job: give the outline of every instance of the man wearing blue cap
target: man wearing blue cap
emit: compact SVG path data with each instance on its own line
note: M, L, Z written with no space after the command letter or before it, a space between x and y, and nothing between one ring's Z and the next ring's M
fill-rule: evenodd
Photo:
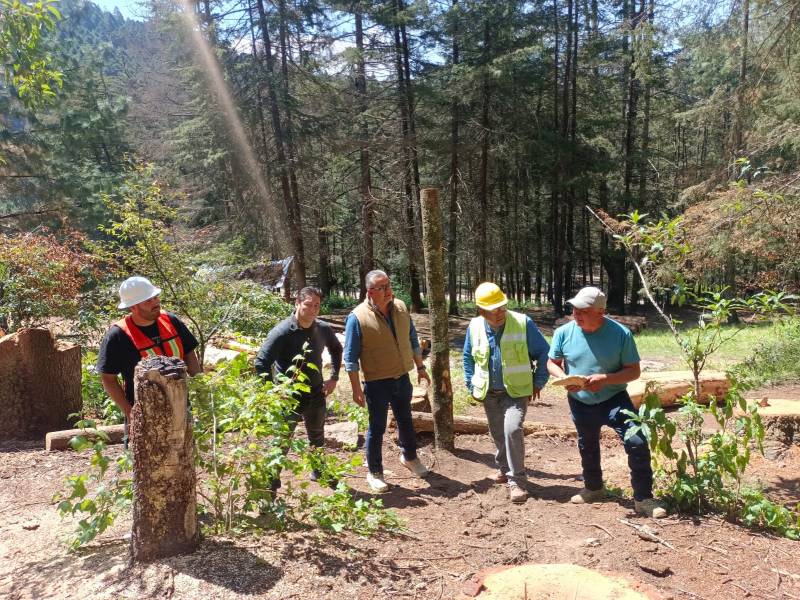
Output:
M632 425L622 410L635 410L627 391L627 384L640 377L640 358L631 332L621 324L605 316L606 295L597 287L584 287L569 302L573 307L574 320L558 328L554 333L549 353L548 370L552 376L582 375L587 378L585 384L567 386L569 405L578 436L578 445L582 464L584 488L571 498L571 502L579 504L597 502L604 497L600 450L600 431L603 425L613 428L623 441L628 458L636 513L656 518L666 517L666 511L652 496L653 477L648 443L641 433L625 438Z

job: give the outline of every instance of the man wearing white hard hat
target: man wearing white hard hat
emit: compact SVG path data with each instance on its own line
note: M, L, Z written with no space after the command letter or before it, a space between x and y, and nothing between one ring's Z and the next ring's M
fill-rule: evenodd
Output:
M134 400L133 376L135 367L142 358L161 355L177 357L185 362L190 376L199 373L201 369L195 350L198 345L196 338L175 315L161 311L160 296L161 290L144 277L130 277L123 282L119 289L120 302L117 308L131 311L128 315L111 326L104 338L100 347L97 365L104 389L125 415L127 423ZM120 374L123 380L121 385L119 378Z
M529 495L526 489L527 476L524 461L524 433L522 427L529 400L537 397L548 380L546 365L549 346L532 319L524 314L507 310L508 298L496 284L485 281L476 288L475 297L479 315L470 322L463 349L463 367L466 386L474 397L483 402L490 433L496 448L495 460L498 470L489 477L497 484L508 484L509 498L513 503L524 503ZM535 371L532 366L534 360L537 365Z
M549 354L548 369L551 375L561 378L570 375L584 376L582 385L567 385L569 407L578 436L578 445L582 465L584 488L571 498L571 502L580 504L597 502L605 497L602 475L600 449L600 431L603 426L610 426L622 439L628 458L636 513L656 518L666 517L666 511L652 496L653 477L648 443L641 433L626 436L632 425L622 410L636 411L626 390L627 384L640 376L640 359L633 336L626 327L605 315L606 295L597 287L583 287L568 303L572 304L574 320L558 328L554 333Z

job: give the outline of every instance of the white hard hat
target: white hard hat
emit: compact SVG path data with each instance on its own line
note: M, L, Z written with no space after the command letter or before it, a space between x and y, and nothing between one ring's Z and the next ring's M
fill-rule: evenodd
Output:
M120 285L119 294L121 302L118 306L119 309L125 309L146 301L160 294L162 290L154 286L148 279L139 276L135 276L127 279Z

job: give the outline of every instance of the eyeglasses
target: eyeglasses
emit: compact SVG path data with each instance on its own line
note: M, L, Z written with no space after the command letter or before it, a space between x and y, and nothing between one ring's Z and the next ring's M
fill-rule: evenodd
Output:
M381 292L383 292L391 289L391 285L392 284L388 283L387 284L379 286L374 286L368 289Z

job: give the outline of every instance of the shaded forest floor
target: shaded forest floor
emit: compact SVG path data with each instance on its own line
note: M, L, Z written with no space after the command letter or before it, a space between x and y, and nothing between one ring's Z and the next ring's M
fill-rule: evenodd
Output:
M493 485L488 476L493 470L493 448L488 435L459 435L454 455L434 451L430 434L420 434L420 457L434 472L427 480L415 479L401 466L391 432L385 437L384 458L390 490L381 496L387 508L395 510L408 528L406 535L379 534L369 538L348 534L333 536L309 529L236 538L206 537L195 554L128 567L128 545L121 537L130 529L130 519L123 519L80 553L67 555L64 543L74 524L60 519L51 498L67 476L88 470L88 455L44 452L39 443L6 444L0 448L0 598L192 598L359 599L392 598L425 599L462 598L462 589L473 575L500 566L532 562L573 564L618 573L656 589L663 597L679 599L748 598L800 598L800 544L733 525L717 517L671 516L659 522L634 515L625 454L620 442L612 434L603 438L603 461L607 483L624 490L622 496L589 506L571 505L568 498L581 488L579 456L573 439L526 438L530 498L523 506L509 503L505 486ZM800 446L793 446L768 458L755 457L748 478L762 485L773 500L800 503ZM560 392L546 388L544 396L529 408L528 419L568 425L569 415ZM623 520L651 526L672 548L643 540ZM800 398L800 387L787 386L755 392L773 397ZM364 466L348 482L357 492L366 493ZM469 406L468 414L481 415L480 406ZM642 358L658 362L664 358L650 354Z

